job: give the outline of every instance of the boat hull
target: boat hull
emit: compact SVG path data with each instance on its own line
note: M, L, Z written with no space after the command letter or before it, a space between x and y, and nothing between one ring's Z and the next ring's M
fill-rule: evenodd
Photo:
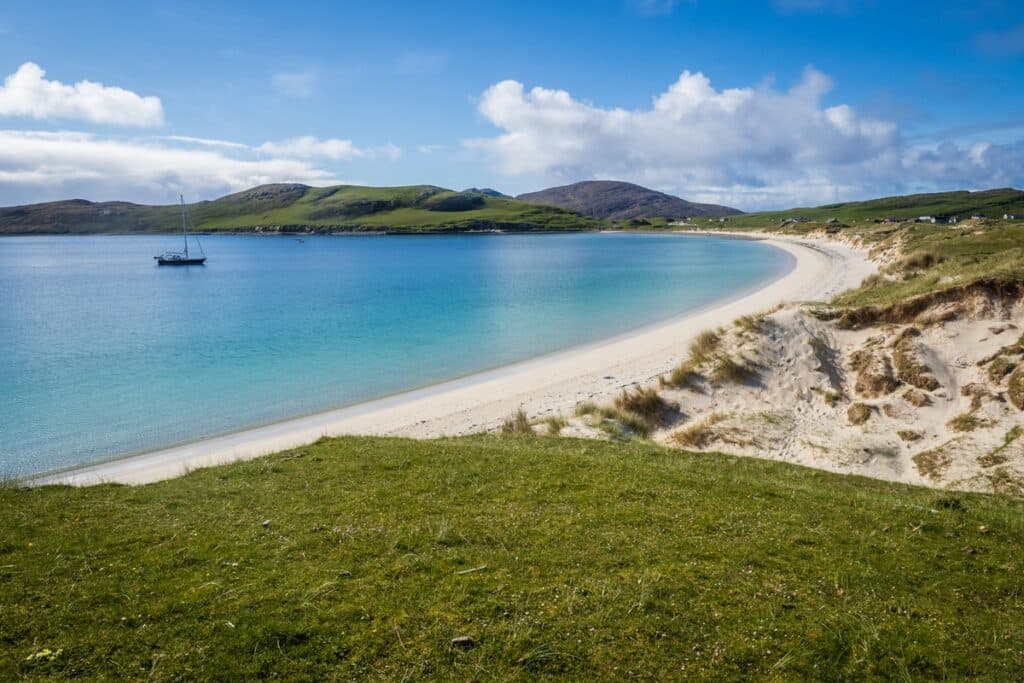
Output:
M204 265L206 257L194 258L167 259L158 256L154 258L159 266L177 266Z

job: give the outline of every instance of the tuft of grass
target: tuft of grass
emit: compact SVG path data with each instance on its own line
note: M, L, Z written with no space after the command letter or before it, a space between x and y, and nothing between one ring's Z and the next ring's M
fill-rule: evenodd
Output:
M948 443L935 448L915 454L912 458L920 474L929 478L935 481L939 481L948 469L952 462L952 458L947 451Z
M905 401L912 406L920 408L932 405L932 399L926 394L916 389L908 388L902 395Z
M963 413L951 419L947 424L952 430L960 432L970 432L983 427L991 426L991 421L982 419L970 413Z
M997 385L1009 374L1015 370L1018 365L1017 361L1004 355L1000 355L995 358L988 367L987 373L988 379Z
M735 327L740 330L748 333L755 334L760 333L763 329L768 317L766 314L750 314L739 317L734 323Z
M1009 378L1007 388L1007 395L1012 404L1021 410L1024 410L1024 368L1018 367Z
M847 412L849 422L854 425L860 425L865 423L871 416L873 412L873 408L866 404L857 402L850 405Z
M661 422L663 414L670 408L654 388L646 388L638 387L631 391L625 388L614 400L614 406L618 410L640 416L651 428Z
M921 331L913 327L907 327L897 338L893 345L893 362L896 376L900 381L923 390L934 391L940 387L939 382L929 373L929 369L920 362L916 350L914 340L921 336Z
M618 439L627 439L633 436L645 438L649 435L653 425L645 418L631 411L619 409L613 406L601 406L592 401L586 401L577 404L575 414L580 417L590 416L596 420L594 426L611 436Z
M915 442L921 440L923 437L922 433L912 430L898 430L897 434L902 441L909 443Z
M695 388L701 377L690 359L681 363L672 369L667 377L664 376L659 379L659 383L662 388L681 388L691 389Z
M707 330L700 333L691 344L690 349L690 360L694 366L700 366L712 359L713 355L717 352L721 342L721 336L716 332L711 330Z
M912 272L927 269L944 261L944 257L931 251L917 251L896 262L893 266L892 270L897 270L903 272Z
M671 435L670 440L674 444L684 448L706 448L712 441L715 434L714 426L727 418L725 414L716 412L709 415L699 422L676 431Z
M978 462L984 467L993 467L1004 463L1008 461L1009 457L1005 452L1007 448L1021 437L1024 432L1024 428L1018 425L1010 429L1004 436L1002 444L990 452L978 457Z
M851 355L851 367L857 374L854 387L856 393L869 398L877 398L891 394L899 387L900 381L894 376L891 362L887 356L879 352L865 349L861 349Z
M742 383L754 377L756 373L750 363L738 361L726 354L722 353L716 355L714 359L710 375L713 382L718 383Z
M501 427L501 433L506 434L527 434L531 435L535 434L533 427L523 409L519 408L515 413L505 419Z
M562 429L568 425L568 421L560 415L552 415L543 419L542 423L547 426L547 433L550 435L559 435Z

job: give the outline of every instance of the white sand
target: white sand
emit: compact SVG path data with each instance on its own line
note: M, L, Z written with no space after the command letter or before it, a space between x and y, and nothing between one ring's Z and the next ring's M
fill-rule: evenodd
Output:
M703 330L727 324L743 315L763 311L783 302L823 300L856 285L875 269L864 253L833 241L776 237L764 241L792 254L797 262L790 272L759 290L715 306L618 337L460 379L366 403L281 422L176 447L30 479L32 485L55 484L88 485L104 482L142 484L175 477L191 470L251 458L307 444L325 435L358 434L397 435L421 438L464 434L492 429L521 406L531 418L570 412L580 400L608 400L624 386L650 382L685 358L690 341Z

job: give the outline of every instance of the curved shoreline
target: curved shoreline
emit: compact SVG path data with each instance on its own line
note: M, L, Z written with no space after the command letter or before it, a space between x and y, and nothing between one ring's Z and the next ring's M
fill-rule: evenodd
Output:
M723 325L743 315L759 312L785 301L826 299L859 283L874 268L862 253L837 243L805 238L761 238L750 235L732 235L746 239L760 239L791 254L797 262L789 272L761 288L657 324L608 339L396 395L151 452L27 478L24 483L34 486L51 484L90 485L107 482L142 484L173 478L194 469L250 459L310 443L324 435L369 434L424 438L459 435L491 429L521 406L532 417L569 411L582 400L608 400L626 386L650 382L685 358L690 341L702 330Z

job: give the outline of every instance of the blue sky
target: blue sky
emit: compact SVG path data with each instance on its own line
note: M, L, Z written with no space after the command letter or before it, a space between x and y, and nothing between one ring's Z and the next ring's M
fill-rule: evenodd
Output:
M622 178L702 201L717 201L748 209L819 203L905 192L1024 184L1024 2L889 2L861 0L778 0L759 3L700 0L611 0L551 3L250 2L211 7L204 3L9 3L0 15L0 152L0 204L69 197L164 202L183 191L191 198L211 198L261 181L352 182L379 185L430 183L451 187L490 186L512 194L589 178Z

